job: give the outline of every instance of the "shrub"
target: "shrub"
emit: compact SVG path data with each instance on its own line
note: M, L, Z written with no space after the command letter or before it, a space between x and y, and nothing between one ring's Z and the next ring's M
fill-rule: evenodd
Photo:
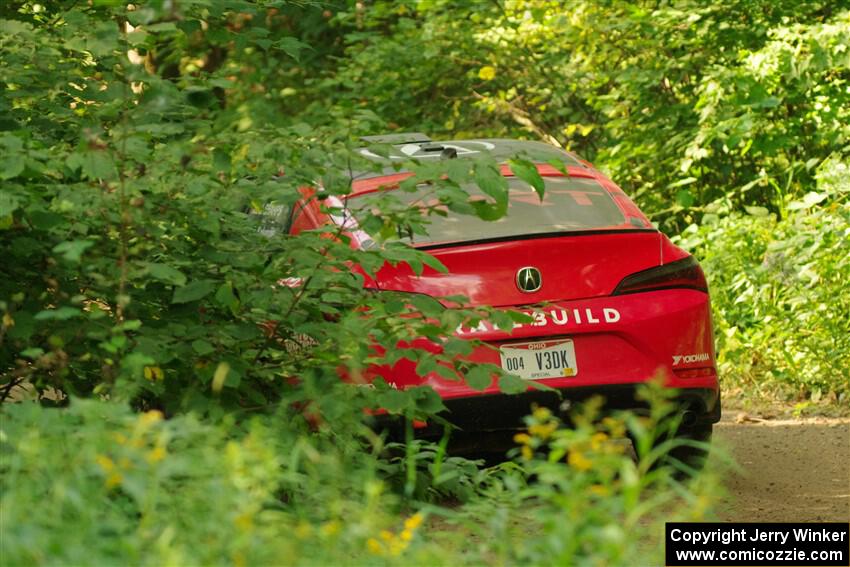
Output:
M187 415L166 419L156 409L141 414L113 402L74 399L66 409L48 409L32 403L4 405L0 433L0 529L3 565L154 564L316 564L384 563L393 565L501 562L626 564L639 557L650 563L660 558L664 520L710 518L715 491L710 475L683 486L676 481L668 468L651 468L658 451L641 451L638 463L625 452L627 432L651 444L655 420L665 413L662 405L648 418L624 414L600 420L593 405L574 417L575 426L566 430L547 410L537 409L528 419L528 430L518 436L517 459L486 471L455 457L445 461L432 446L416 457L419 479L433 495L450 493L459 485L464 487L465 505L449 508L403 497L395 485L403 485L408 463L395 464L382 458L383 441L353 420L342 423L348 434L339 435L330 430L311 432L305 420L283 413L238 420L231 416L216 424Z
M850 293L850 257L848 253L850 217L850 184L847 180L848 164L832 158L819 167L817 189L798 200L784 199L781 215L770 214L764 208L748 207L748 213L708 214L700 227L692 225L679 241L700 256L710 282L715 317L721 375L744 394L766 398L779 397L799 401L846 401L850 395ZM722 203L713 207L723 213Z

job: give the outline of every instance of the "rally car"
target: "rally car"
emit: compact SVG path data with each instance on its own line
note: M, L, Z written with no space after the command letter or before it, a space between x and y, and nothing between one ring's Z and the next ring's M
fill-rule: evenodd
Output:
M483 321L474 328L458 327L457 335L486 343L475 349L469 360L498 364L505 371L528 381L539 381L555 391L528 390L525 394L503 395L496 384L480 392L461 381L447 380L436 374L417 376L414 363L406 359L378 371L391 387L430 386L440 395L449 411L445 417L459 428L458 442L477 448L522 426L522 418L534 403L565 412L576 402L595 395L603 395L609 408L627 409L641 406L635 397L636 386L658 377L675 392L681 413L680 435L706 441L721 412L708 288L698 261L659 232L620 188L589 163L568 152L538 142L489 139L436 142L421 133L367 138L366 143L391 143L393 151L379 155L367 147L360 150L362 157L386 162L410 160L473 159L486 153L501 163L520 153L533 161L546 184L542 200L505 165L501 169L509 184L509 204L506 216L491 222L466 215L432 216L427 236L417 236L410 244L438 258L449 273L428 270L417 276L407 264L383 267L373 283L378 289L424 294L437 298L455 295L467 296L469 304L523 310L534 318L507 331ZM347 204L397 186L410 172L389 168L355 178ZM293 234L336 222L317 199L306 199L293 208L286 229ZM353 246L372 246L368 236L352 230ZM443 429L424 424L419 435L440 435ZM399 192L402 199L418 200L417 193Z

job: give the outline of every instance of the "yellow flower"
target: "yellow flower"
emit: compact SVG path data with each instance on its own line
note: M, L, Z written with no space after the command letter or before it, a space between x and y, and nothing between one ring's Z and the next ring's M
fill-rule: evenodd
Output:
M569 453L568 461L569 465L579 471L586 471L590 469L593 465L592 461L585 457L584 454L578 451L573 451Z
M514 442L521 444L529 444L532 438L526 433L517 433L513 438Z
M527 460L531 460L533 456L533 452L530 446L526 445L522 445L521 452L523 459Z
M253 527L253 518L251 512L246 512L236 516L234 519L234 523L240 530L245 531L250 531Z
M123 476L117 472L113 472L105 479L105 485L109 490L121 484L123 480Z
M126 436L120 433L115 433L113 434L113 438L118 445L122 445L126 444L127 440Z
M2 320L2 326L8 328L14 326L15 322L12 316L7 312L8 313L4 313Z
M389 551L391 555L395 556L399 555L408 547L408 543L400 539L396 539L389 543Z
M603 432L595 432L591 438L591 450L598 451L608 439L608 435Z
M387 530L382 530L379 535L380 535L381 539L382 539L386 541L392 541L395 537L393 533Z
M162 381L164 378L164 374L161 368L157 366L145 366L143 370L144 376L147 380L154 381Z
M589 491L594 495L602 497L606 497L610 494L610 490L607 486L599 484L594 484L589 487Z
M340 524L337 520L333 520L322 524L321 531L322 535L327 536L332 536L339 532L340 528Z
M104 472L110 472L114 469L115 465L112 459L107 456L103 455L97 455L95 459L97 464L99 465Z
M535 419L539 421L546 421L552 416L551 411L546 407L542 406L538 406L533 409L532 415Z
M705 517L705 512L708 508L712 501L705 495L703 494L698 496L694 506L690 509L690 517L696 520L701 520Z
M478 76L481 80L489 81L494 79L496 75L496 69L492 66L484 66L479 69Z
M557 428L557 422L553 421L548 422L543 424L534 424L530 426L528 430L530 434L544 440L548 439L551 435Z
M162 420L163 416L162 412L158 410L150 410L150 411L143 413L139 418L140 423L146 426L154 424Z
M404 524L405 530L414 530L420 526L424 518L422 514L417 512L413 515L405 520Z
M295 534L298 539L306 539L311 535L312 531L312 527L309 523L302 521L296 526L295 530Z
M162 446L158 446L153 449L147 453L146 457L147 463L154 464L162 460L166 457L166 451Z
M624 423L620 420L609 417L605 417L602 421L602 425L610 432L611 436L618 438L625 436L625 427Z
M400 534L399 536L402 541L409 542L413 537L413 531L409 529L404 529Z
M384 550L380 542L374 538L369 538L366 543L368 548L369 552L375 555L382 555Z

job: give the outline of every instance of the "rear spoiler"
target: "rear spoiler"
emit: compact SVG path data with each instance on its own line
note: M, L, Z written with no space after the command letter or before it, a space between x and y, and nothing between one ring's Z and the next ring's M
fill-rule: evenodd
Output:
M423 133L415 132L405 133L386 134L370 136L363 136L358 139L363 142L371 144L387 144L392 145L414 143L424 143L431 142L431 138Z

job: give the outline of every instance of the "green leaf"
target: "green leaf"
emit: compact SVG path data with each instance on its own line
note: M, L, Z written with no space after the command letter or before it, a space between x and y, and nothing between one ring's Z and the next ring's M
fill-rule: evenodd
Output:
M408 394L403 391L393 389L389 389L377 396L377 400L380 407L392 414L398 414L410 406L410 399Z
M499 379L499 387L502 392L506 394L518 394L527 391L529 384L517 376L509 375L502 375Z
M438 300L430 296L421 294L411 294L409 298L410 301L420 314L426 317L438 316L446 309Z
M435 371L437 366L437 360L432 356L424 356L418 363L416 367L416 375L423 377L430 373Z
M186 285L186 276L177 269L165 264L159 263L146 263L145 265L150 276L158 280L171 284L182 286Z
M417 410L424 416L433 415L445 409L442 399L431 387L417 387L406 391L415 397L415 405Z
M36 314L34 318L37 320L65 320L80 316L82 315L81 309L65 306L57 309L45 310Z
M676 195L676 202L684 208L688 208L692 206L695 200L693 195L688 189L683 189L678 191Z
M0 217L4 217L9 215L17 209L20 205L20 201L16 196L12 195L5 191L0 191Z
M745 209L750 215L758 217L766 217L769 213L768 209L764 207L760 206L746 206Z
M131 320L126 320L121 324L115 327L115 330L122 331L131 331L138 330L142 325L142 321L137 319L133 319Z
M493 373L487 366L475 365L465 375L465 381L473 390L481 391L490 386L493 382Z
M512 332L514 321L508 313L500 310L493 310L490 315L489 320L496 327L507 332Z
M221 149L217 148L213 152L213 167L214 171L223 172L229 172L231 169L231 157L229 153Z
M508 310L503 312L507 313L509 315L513 322L524 324L531 323L536 319L527 313L515 310Z
M34 360L44 354L45 351L41 348L36 347L32 347L24 350L20 352L21 357L29 358Z
M481 200L477 200L470 203L476 215L483 220L488 221L494 221L503 217L507 210L507 203L503 206L498 204L492 204Z
M193 349L198 355L204 356L211 353L215 351L215 349L213 345L207 341L201 339L197 339L191 343Z
M0 179L5 180L11 179L21 174L24 170L25 166L25 162L22 155L14 155L12 156L6 156L0 159Z
M25 33L32 29L31 25L27 23L15 20L0 19L0 32L10 36Z
M281 50L298 62L300 61L300 55L302 50L309 47L308 45L292 37L283 37L277 41L274 45L276 48Z
M474 179L479 188L487 195L493 198L499 210L506 210L508 201L508 184L506 179L493 165L480 163L475 165Z
M544 181L536 167L532 162L520 159L509 160L509 165L514 175L531 185L542 202L545 192L545 185Z
M67 261L75 263L79 263L85 250L94 245L94 242L87 240L74 240L60 243L53 248L53 252L61 255Z
M179 30L174 22L161 22L157 23L148 25L145 29L149 32L153 33L162 32L175 32Z
M547 161L546 164L550 165L560 172L566 176L570 176L566 165L563 161L559 159L554 158Z
M172 303L186 303L199 300L203 298L213 291L215 287L215 282L211 280L196 280L182 287L178 287L174 292Z
M787 209L792 210L806 209L820 203L825 200L828 196L826 193L809 192L800 200L794 201L788 204Z
M107 151L88 151L81 154L74 154L69 157L69 164L78 164L81 169L84 176L91 180L103 179L104 180L109 180L114 178L116 174L116 167L112 157ZM73 159L76 155L77 159Z
M684 186L692 184L697 181L697 177L689 177L682 179L678 180L668 185L670 189Z
M223 307L230 309L232 312L239 308L239 301L234 293L230 281L221 285L214 296L217 303Z
M429 267L440 273L448 273L448 268L437 258L429 254L423 254L420 257L423 263Z

